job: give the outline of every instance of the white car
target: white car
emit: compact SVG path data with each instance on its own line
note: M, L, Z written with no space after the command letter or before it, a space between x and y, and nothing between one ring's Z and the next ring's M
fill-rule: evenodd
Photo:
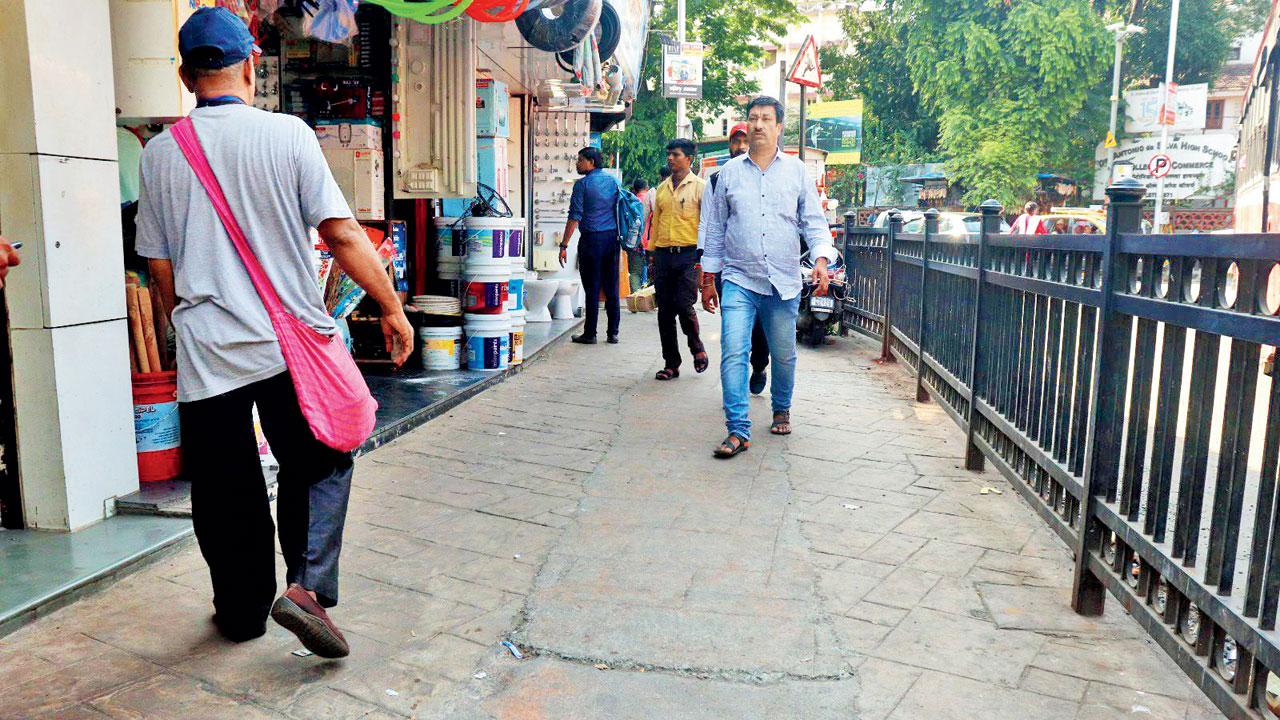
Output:
M958 239L972 237L976 238L981 229L981 214L960 212L939 212L939 233ZM900 211L903 217L902 232L912 234L924 233L924 212L916 210ZM885 211L878 214L872 227L887 228L889 211ZM1009 233L1010 225L1001 217L999 233Z

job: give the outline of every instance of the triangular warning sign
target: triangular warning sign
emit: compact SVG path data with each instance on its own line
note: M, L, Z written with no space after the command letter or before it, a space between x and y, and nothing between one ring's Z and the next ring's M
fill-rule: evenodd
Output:
M813 36L809 35L805 40L793 62L791 70L787 79L791 82L812 88L821 88L822 84L821 74L817 47Z
M1113 132L1108 132L1104 144L1104 148L1110 148L1117 147L1117 141L1115 136Z

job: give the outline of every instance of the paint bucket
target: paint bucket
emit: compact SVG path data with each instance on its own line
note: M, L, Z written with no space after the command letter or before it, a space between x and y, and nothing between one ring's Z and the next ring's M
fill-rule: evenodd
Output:
M508 316L504 313L499 315L475 315L469 314L464 316L464 329L466 333L467 356L468 368L472 370L489 371L505 370L509 366L510 354L510 321Z
M506 307L508 312L520 311L522 314L525 309L524 296L524 291L525 271L522 269L518 270L513 268L510 274L510 279L508 283L508 296Z
M501 266L482 266L478 268L468 267L464 283L462 304L464 313L481 314L499 314L505 312L509 294L510 266Z
M525 317L526 313L523 309L509 313L510 320L509 341L510 348L509 353L509 365L518 365L523 363L524 357L524 338L526 322Z
M181 470L181 445L179 417L176 388L176 371L132 374L135 422L135 434L137 447L139 478L141 482L158 482L172 479L178 476Z
M510 266L507 253L513 232L519 234L521 243L523 236L523 220L514 218L468 217L463 220L466 229L467 265L497 265Z
M464 224L456 217L436 217L435 221L437 240L437 258L443 261L447 258L452 258L460 262L467 254L466 234Z
M422 327L419 332L422 348L421 352L423 364L426 370L456 370L460 367L462 348L462 329L456 326L451 327Z
M445 281L461 279L464 264L455 258L439 258L437 265L437 273L440 279Z
M510 218L511 224L506 229L505 235L507 243L506 255L513 267L525 268L525 231L524 220L517 218Z

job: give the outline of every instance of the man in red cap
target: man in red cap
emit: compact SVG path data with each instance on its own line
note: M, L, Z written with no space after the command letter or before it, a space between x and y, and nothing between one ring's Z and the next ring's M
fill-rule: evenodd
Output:
M762 393L767 383L767 370L770 359L770 354L767 336L758 318L753 328L750 358L752 371L749 383L750 393L758 395ZM729 135L729 159L735 158L747 152L749 147L748 126L744 121L733 126ZM719 173L711 175L709 181L712 191L716 189ZM699 248L702 249L703 239L700 233Z

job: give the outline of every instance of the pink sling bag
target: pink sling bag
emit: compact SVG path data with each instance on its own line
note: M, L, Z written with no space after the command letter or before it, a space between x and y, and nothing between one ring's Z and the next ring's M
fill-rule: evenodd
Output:
M338 335L323 335L288 311L283 305L270 280L255 256L208 162L190 118L185 118L170 129L177 143L208 195L227 233L230 237L269 315L292 379L301 410L316 438L325 445L339 451L351 452L366 440L374 429L376 404L365 381Z

